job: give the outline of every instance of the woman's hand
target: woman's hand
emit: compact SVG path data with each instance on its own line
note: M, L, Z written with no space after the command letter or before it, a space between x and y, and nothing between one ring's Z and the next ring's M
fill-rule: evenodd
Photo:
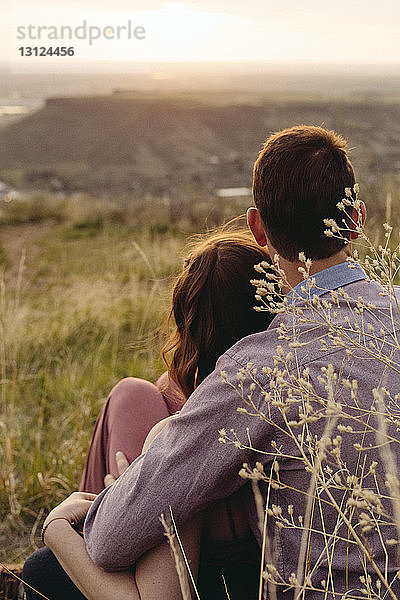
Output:
M85 492L74 492L60 504L51 511L44 522L43 529L46 529L47 525L53 520L59 518L64 519L71 523L79 524L83 521L88 511L96 497L96 494Z
M118 472L119 476L120 476L125 472L129 465L130 464L127 459L125 455L120 451L119 450L116 454L116 460ZM110 474L106 474L104 478L104 483L106 487L114 483L117 480Z

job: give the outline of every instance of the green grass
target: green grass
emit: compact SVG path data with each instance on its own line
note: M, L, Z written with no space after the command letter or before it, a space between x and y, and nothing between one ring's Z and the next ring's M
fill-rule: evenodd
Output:
M2 246L0 244L0 269L4 269L3 270L9 265L9 262L6 254Z
M17 562L32 551L43 514L78 486L91 433L98 412L110 389L120 378L130 375L155 380L164 369L160 356L163 336L159 334L168 313L171 284L179 266L185 235L175 227L172 232L166 224L155 228L115 215L111 219L109 208L93 213L93 206L88 205L77 215L69 205L40 239L35 239L36 252L27 244L25 269L21 278L10 269L6 270L0 293L0 526L0 561ZM15 223L15 237L19 236L21 225ZM26 223L31 223L28 210L24 207ZM11 220L7 219L8 232ZM21 223L21 215L15 221Z

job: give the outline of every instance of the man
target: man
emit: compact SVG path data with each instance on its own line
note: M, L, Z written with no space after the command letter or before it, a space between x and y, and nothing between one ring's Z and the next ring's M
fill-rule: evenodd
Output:
M128 569L143 553L162 542L164 533L159 518L171 506L178 529L211 503L232 494L246 482L237 475L244 464L262 463L265 473L271 472L272 457L277 457L279 477L266 494L271 514L267 523L270 571L277 586L277 598L283 598L288 580L298 590L305 584L307 600L337 597L349 590L373 586L380 575L386 582L396 578L396 561L383 549L380 529L371 525L367 538L356 518L361 509L380 521L348 481L346 469L361 483L364 472L381 459L364 417L373 402L372 388L385 384L393 396L400 387L400 375L394 368L387 377L388 364L366 354L352 333L343 344L331 339L337 323L346 324L360 314L359 299L377 306L385 329L390 305L378 285L368 281L361 267L349 268L347 239L325 236L323 220L330 217L340 222L343 216L336 205L343 197L345 188L353 188L356 179L342 137L319 127L299 126L279 132L268 139L254 167L254 207L248 210L248 223L259 245L267 246L272 257L277 255L289 287L295 289L289 297L300 306L304 296L304 311L278 314L267 331L244 338L219 359L216 369L192 394L178 417L169 424L150 447L146 455L136 460L115 484L98 495L84 522L87 549L94 562L105 570ZM296 352L294 373L305 373L301 395L283 383L280 397L267 394L276 386L276 371L284 362L289 373L292 350ZM331 290L340 290L335 326L324 322L317 299L331 301ZM337 393L362 430L356 437L342 441L336 434L349 426L337 399ZM299 252L312 260L309 273L315 281L305 284L300 268ZM346 219L351 230L366 216L363 204ZM250 412L260 416L238 413L240 384L244 401L251 399ZM354 450L355 441L375 448L368 460ZM245 451L238 444L220 444L218 430L232 431L221 436L246 442ZM374 474L379 485L385 487L385 468L375 466ZM257 520L250 511L252 530L262 542ZM376 316L363 314L364 323L375 327ZM296 344L281 332L296 329ZM383 535L395 538L395 530L387 524ZM315 321L310 294L310 285L319 320ZM338 389L338 371L348 387ZM322 369L330 362L334 371L327 374ZM392 452L398 465L400 453L396 446ZM348 239L357 237L356 231L349 231ZM321 339L329 352L321 353ZM358 390L347 381L358 380ZM281 344L281 361L275 348ZM389 515L390 505L384 505L384 513ZM327 481L334 477L334 491ZM391 590L400 593L396 581ZM397 350L391 345L391 360ZM303 404L298 411L299 395Z

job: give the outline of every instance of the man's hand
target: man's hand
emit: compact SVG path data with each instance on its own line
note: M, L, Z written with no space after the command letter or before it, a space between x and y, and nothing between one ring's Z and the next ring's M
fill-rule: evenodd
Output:
M120 476L125 472L129 465L129 463L125 455L120 451L116 453L116 460L118 472L119 476ZM117 480L110 474L106 474L104 478L104 483L106 487L114 483Z
M78 524L82 523L88 511L96 497L96 494L84 492L74 492L59 505L52 510L47 517L43 525L44 530L52 520L60 518L65 519L69 522Z

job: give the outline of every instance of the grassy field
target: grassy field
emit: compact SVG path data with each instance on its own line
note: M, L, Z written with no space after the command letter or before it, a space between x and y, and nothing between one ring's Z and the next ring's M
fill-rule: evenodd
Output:
M159 351L162 345L161 330L168 312L170 289L175 275L179 270L185 238L191 229L191 225L182 221L179 227L166 224L159 206L156 219L154 207L144 205L122 210L100 202L86 203L81 197L64 201L53 198L37 198L27 202L2 206L0 230L1 253L0 316L0 541L0 561L19 562L35 548L42 517L55 503L77 487L95 418L109 390L121 378L128 375L139 376L154 380L164 370ZM153 211L151 221L147 211Z
M194 198L179 210L151 197L132 204L103 201L77 194L70 196L38 196L0 204L0 562L21 562L36 546L42 521L48 510L78 486L91 433L96 417L110 389L120 378L130 375L155 380L165 368L159 355L163 340L162 332L168 314L170 293L174 278L180 269L187 236L242 212L245 205L230 203L216 212L212 205L203 205ZM398 194L394 193L378 203L370 196L370 229L374 237L380 223L391 214L398 228Z

